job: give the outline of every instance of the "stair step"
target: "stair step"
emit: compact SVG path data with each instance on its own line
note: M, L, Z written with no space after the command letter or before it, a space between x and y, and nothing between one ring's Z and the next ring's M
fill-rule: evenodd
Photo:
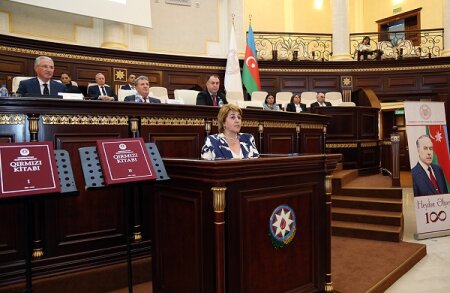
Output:
M402 199L402 189L400 188L370 188L372 189L364 188L359 188L357 187L351 188L344 187L339 191L339 195L344 195L361 196L366 197L389 198L393 198Z
M356 169L348 169L346 170L340 170L333 172L332 185L333 183L333 190L339 190L346 184L350 182L354 179L358 177L358 170Z
M332 220L332 235L337 236L351 237L367 239L388 241L392 241L397 242L401 239L402 227L399 227L387 225L379 225L363 223L356 223L340 221L336 221Z
M332 195L332 206L334 207L349 208L371 210L379 210L396 212L402 212L402 199L381 198L383 199L378 198L358 196L333 195Z
M357 209L348 208L332 207L332 220L341 221L355 222L359 223L378 224L385 225L400 226L402 223L402 212L382 211L371 210Z

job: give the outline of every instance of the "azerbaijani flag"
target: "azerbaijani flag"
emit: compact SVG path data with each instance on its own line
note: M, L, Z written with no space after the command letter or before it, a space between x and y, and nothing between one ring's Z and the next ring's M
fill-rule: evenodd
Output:
M427 125L427 134L431 139L433 143L433 148L434 152L433 163L439 165L442 169L446 178L447 182L447 187L450 191L450 156L449 151L448 136L447 131L445 125Z
M242 76L243 83L247 91L250 95L255 91L260 91L261 87L260 83L259 70L257 61L256 56L256 49L254 41L254 35L250 24L247 36L247 42L244 63L243 67Z

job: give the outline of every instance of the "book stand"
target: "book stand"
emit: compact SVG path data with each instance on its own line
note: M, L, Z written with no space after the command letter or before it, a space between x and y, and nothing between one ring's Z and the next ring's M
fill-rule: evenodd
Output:
M17 201L22 202L24 207L24 219L25 223L24 227L25 251L25 267L26 287L24 292L29 293L33 292L32 283L32 264L31 262L33 250L32 240L33 228L33 201L44 200L48 198L58 196L59 194L67 196L78 194L76 187L69 155L66 150L54 150L55 157L60 183L61 193L53 193L33 195L22 196L15 198L4 199L3 201L8 202L8 201L12 202Z
M86 189L98 188L102 188L106 187L103 175L103 171L98 156L96 146L88 147L79 148L80 159L82 163L83 174L85 181ZM130 208L132 204L131 199L132 189L135 184L140 184L140 182L132 182L123 184L125 187L124 191L125 195L124 216L125 220L125 230L127 253L128 291L133 293L132 262L131 249L132 227L129 219L130 217ZM145 146L150 156L151 162L156 173L156 181L166 180L170 179L167 174L162 160L158 150L154 143L146 143Z

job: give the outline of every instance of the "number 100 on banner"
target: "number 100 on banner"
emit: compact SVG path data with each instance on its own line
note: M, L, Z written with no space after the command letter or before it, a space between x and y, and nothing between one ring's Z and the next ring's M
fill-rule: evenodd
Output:
M426 233L430 232L439 231L450 230L450 194L441 194L439 195L423 196L414 198L416 213L417 229L417 233Z

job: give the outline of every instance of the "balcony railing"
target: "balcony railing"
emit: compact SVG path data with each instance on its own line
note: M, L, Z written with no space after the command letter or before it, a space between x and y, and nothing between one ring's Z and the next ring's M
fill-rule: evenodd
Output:
M430 58L439 57L443 49L443 29L429 29L425 30L402 31L379 33L366 33L350 34L350 53L356 60L358 55L357 49L364 36L369 36L371 40L370 48L374 52L369 59L399 59L412 57L421 58ZM298 61L306 60L313 61L329 61L332 55L332 34L326 34L286 33L254 32L255 43L258 60L275 60Z
M308 60L325 61L329 60L332 53L332 34L314 34L292 33L281 33L259 32L254 32L255 44L257 52L257 56L258 60Z
M354 34L350 34L350 49L352 56L356 56L358 47L365 35L371 39L370 48L373 50L380 50L382 54L380 55L381 59L399 59L411 57L422 58L426 58L439 57L443 49L443 29L430 29L426 30L416 30L376 33Z

